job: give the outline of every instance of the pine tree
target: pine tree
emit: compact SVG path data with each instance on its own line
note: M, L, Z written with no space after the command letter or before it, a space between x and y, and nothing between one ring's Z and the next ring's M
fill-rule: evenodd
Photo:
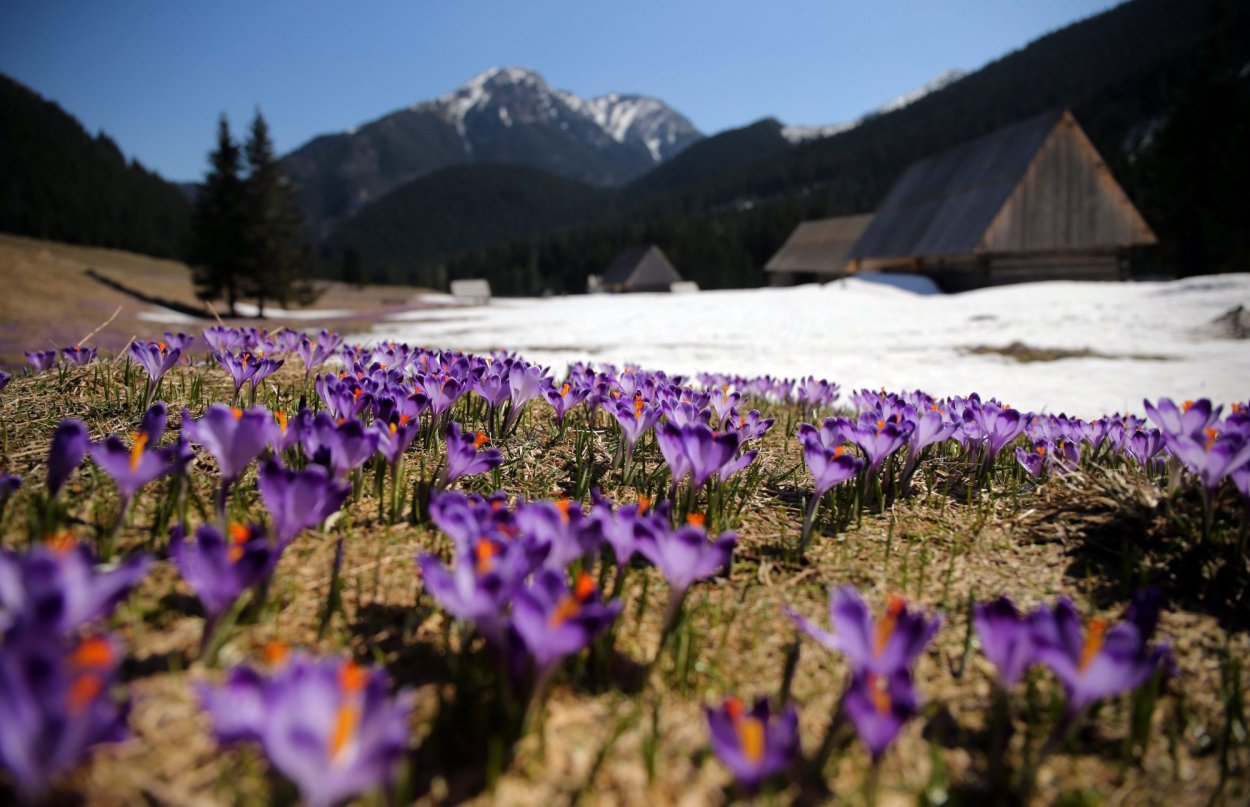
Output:
M236 303L240 296L244 272L242 235L245 210L245 187L241 175L241 151L231 135L228 121L224 113L219 119L216 149L209 155L210 168L196 200L193 213L190 255L197 296L205 301L225 297L229 314L234 317Z
M244 256L248 296L256 299L261 317L266 301L275 300L284 308L293 304L308 305L318 296L307 278L311 257L304 222L297 206L295 192L277 160L267 124L258 109L251 125L244 151L248 172L245 184L245 201L246 217L243 229Z

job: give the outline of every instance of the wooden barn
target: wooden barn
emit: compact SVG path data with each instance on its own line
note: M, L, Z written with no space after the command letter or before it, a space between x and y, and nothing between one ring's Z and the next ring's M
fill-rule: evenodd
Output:
M1070 111L1051 111L911 165L900 175L850 253L852 271L903 271L927 275L946 291L1039 280L1109 280L1125 278L1124 250L1132 246L1157 243L1155 235L1114 178Z
M646 292L669 291L672 284L682 282L682 278L659 247L653 244L648 246L638 246L625 249L613 259L599 281L599 289L610 292Z
M783 286L831 280L846 275L850 251L873 218L872 213L801 222L778 251L764 266L770 277L770 285Z

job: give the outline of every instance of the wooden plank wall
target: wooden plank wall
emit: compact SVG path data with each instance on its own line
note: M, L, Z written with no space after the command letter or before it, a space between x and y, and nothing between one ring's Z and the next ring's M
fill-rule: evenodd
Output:
M1155 242L1154 236L1071 117L1066 114L1039 151L1019 184L987 229L978 250L990 253L1049 250L1074 250Z

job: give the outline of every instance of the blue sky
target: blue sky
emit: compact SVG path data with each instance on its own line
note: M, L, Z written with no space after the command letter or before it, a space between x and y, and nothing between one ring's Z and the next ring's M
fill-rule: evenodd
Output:
M690 2L683 0L572 1L414 0L263 1L5 0L0 5L0 70L63 106L91 131L105 130L128 154L173 180L196 179L203 173L219 113L225 112L239 132L259 105L269 123L280 152L291 150L319 133L338 131L376 118L389 111L448 92L490 66L534 67L555 87L590 96L612 91L645 93L663 99L708 134L772 115L787 123L820 124L848 121L952 68L972 70L1048 32L1117 4L1106 0L801 0Z

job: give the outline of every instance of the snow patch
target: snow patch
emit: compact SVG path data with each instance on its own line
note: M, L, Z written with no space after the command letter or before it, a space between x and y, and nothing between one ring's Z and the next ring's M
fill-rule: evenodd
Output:
M464 311L451 318L424 311L407 321L379 323L363 340L398 339L421 345L483 352L499 348L516 350L530 360L559 367L575 361L627 363L684 374L712 371L795 377L811 374L838 382L845 388L923 389L938 396L982 392L1024 408L1093 418L1110 412L1141 412L1143 398L1246 400L1250 395L1250 354L1243 341L1212 337L1208 323L1240 301L1250 309L1250 273L1182 281L1132 283L1050 282L991 288L955 295L934 294L925 283L899 276L854 278L825 285L704 292L694 295L592 295L545 299L508 299L476 310L467 329ZM1037 348L1089 349L1103 356L1025 363L995 353L971 354L971 347L1005 347L1016 341Z

